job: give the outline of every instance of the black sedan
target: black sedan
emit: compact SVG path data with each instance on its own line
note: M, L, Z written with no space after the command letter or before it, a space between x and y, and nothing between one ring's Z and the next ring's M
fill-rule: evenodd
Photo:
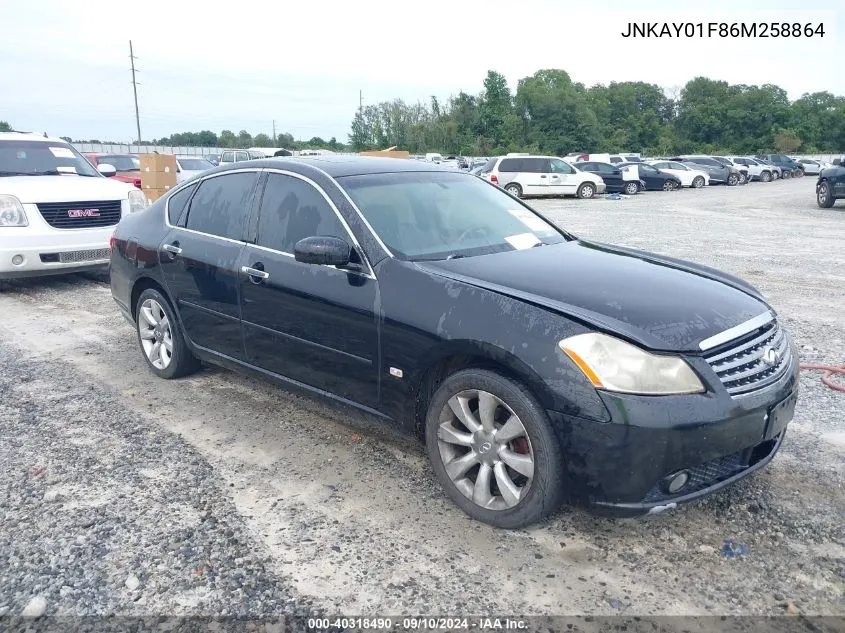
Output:
M645 183L646 190L654 191L656 190L669 191L673 191L681 188L682 184L681 180L677 176L662 171L648 164L641 162L626 162L615 165L621 169L629 169L638 171L639 179Z
M133 327L144 359L153 373L168 380L194 372L202 361L250 371L286 386L312 392L400 424L424 438L433 471L452 500L474 518L508 529L535 523L568 499L620 514L657 513L717 490L769 463L780 447L797 398L797 359L790 338L758 291L737 277L684 261L581 239L560 228L505 191L471 175L415 161L339 156L248 161L216 168L180 186L142 212L123 217L112 238L111 288L114 299Z
M595 161L584 161L573 164L578 170L595 173L603 179L608 193L625 193L629 195L633 195L637 193L646 186L644 182L640 180L625 180L623 173L616 165Z
M836 200L845 198L845 165L840 164L823 169L820 173L816 185L817 203L820 208L831 208L835 204Z

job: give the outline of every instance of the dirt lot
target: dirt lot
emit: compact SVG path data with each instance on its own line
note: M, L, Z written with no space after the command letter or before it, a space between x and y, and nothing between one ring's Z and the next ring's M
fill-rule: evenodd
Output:
M430 473L421 448L412 440L324 402L287 392L260 380L210 368L182 381L158 381L145 367L131 327L120 317L104 281L80 275L5 284L0 295L0 614L45 609L47 614L148 613L276 614L296 608L351 614L781 614L787 609L810 614L845 614L845 396L821 386L817 374L803 374L801 399L783 449L771 465L723 493L668 514L633 520L598 519L579 509L565 509L546 524L526 531L504 532L471 521L444 497ZM845 362L845 208L817 210L811 177L793 181L640 195L624 200L542 200L535 205L562 225L585 237L654 250L726 269L755 283L778 309L806 361ZM720 551L726 538L748 546L747 555L730 559Z

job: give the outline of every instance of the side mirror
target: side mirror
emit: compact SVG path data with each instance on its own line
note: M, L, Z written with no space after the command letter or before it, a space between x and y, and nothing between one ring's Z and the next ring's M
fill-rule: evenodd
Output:
M316 236L302 239L295 244L294 251L295 260L302 263L335 266L345 266L350 263L351 253L351 248L345 240L336 237Z
M97 169L103 176L110 177L114 176L117 172L115 167L113 165L106 163L102 163L97 165Z

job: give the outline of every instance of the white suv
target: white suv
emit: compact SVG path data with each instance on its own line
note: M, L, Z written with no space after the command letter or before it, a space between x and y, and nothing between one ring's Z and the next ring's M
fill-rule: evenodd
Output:
M552 196L573 195L580 198L591 198L606 191L606 186L601 177L593 173L579 171L560 158L549 156L517 155L492 158L483 169L480 176L498 185L516 197L535 196Z
M60 139L19 132L0 133L0 279L74 272L107 265L109 260L109 244L114 228L124 214L145 209L149 204L142 191L132 185L105 177L115 175L115 166L100 164L97 170L69 144Z

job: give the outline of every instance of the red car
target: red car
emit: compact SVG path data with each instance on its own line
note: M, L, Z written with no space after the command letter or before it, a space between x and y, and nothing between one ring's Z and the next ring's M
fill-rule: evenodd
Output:
M109 164L115 167L117 173L111 178L124 182L133 184L141 190L140 164L138 156L131 154L119 154L89 153L84 155L95 167L101 164Z

